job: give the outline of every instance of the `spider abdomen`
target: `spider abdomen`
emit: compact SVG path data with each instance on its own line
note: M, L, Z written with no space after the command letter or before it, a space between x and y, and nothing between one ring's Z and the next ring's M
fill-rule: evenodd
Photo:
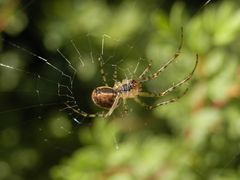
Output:
M92 95L93 96L91 96L94 103L98 106L105 109L110 109L112 106L116 98L117 94L117 93L113 88L106 86L100 86L93 90Z

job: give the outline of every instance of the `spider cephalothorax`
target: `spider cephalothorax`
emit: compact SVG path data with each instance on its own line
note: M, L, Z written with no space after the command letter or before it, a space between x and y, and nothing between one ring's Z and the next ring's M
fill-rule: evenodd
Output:
M130 80L126 79L121 82L119 82L115 83L114 87L112 88L114 89L121 95L123 99L132 98L136 97L138 94L140 90L140 83L135 80Z
M113 87L112 87L107 84L105 72L104 73L102 58L99 58L100 65L102 78L105 85L104 86L100 86L94 89L91 96L94 104L101 108L109 110L105 113L89 114L84 112L78 109L74 109L74 108L67 104L68 108L70 108L75 112L85 117L106 117L111 115L112 113L120 104L122 101L126 110L126 99L133 99L134 101L147 109L152 109L164 105L177 101L180 98L187 92L187 88L183 94L175 98L158 103L154 105L148 105L141 101L140 97L150 97L154 98L154 97L158 98L164 96L178 87L184 84L190 80L197 66L198 60L198 55L196 55L196 62L194 68L190 74L184 78L184 79L163 91L164 92L155 93L144 91L143 92L141 87L144 82L156 79L160 74L162 72L173 62L174 62L179 55L182 47L183 39L183 34L181 30L181 37L180 44L177 51L172 58L169 59L163 66L158 69L155 73L148 75L147 74L150 70L152 65L150 64L146 67L140 76L135 79L125 79L122 81L116 81ZM116 70L113 76L115 80L117 76Z

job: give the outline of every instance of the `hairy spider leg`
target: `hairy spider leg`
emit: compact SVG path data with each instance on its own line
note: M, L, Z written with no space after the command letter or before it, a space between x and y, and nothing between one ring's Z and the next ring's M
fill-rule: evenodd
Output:
M114 66L113 79L116 83L117 81L118 76L117 65L112 65Z
M123 99L123 104L124 114L127 115L129 111L128 112L127 102L126 104L126 99Z
M103 112L101 113L89 114L85 112L78 108L74 108L79 106L75 105L71 106L67 103L64 103L66 106L67 107L62 110L70 109L74 112L81 115L82 116L86 118L102 117L105 118L111 115L116 108L117 108L119 101L121 97L121 96L119 93L116 97L112 106L107 113Z
M104 48L105 42L105 38L112 39L111 36L107 35L108 34L103 34L102 39L102 43L101 54L99 58L98 57L98 61L100 65L100 72L103 80L103 84L104 82L105 86L109 86L107 82L107 75L104 70L103 67L104 65L103 60Z
M146 77L142 77L142 79L140 79L140 82L144 82L146 81L153 80L159 76L161 72L163 72L171 63L175 61L180 54L182 48L183 42L183 28L181 28L181 30L180 43L178 48L173 57L168 60L158 71L153 74Z
M89 114L83 111L78 108L79 109L76 109L72 106L71 106L67 103L64 104L68 107L64 109L70 109L74 112L81 115L86 118L88 117L92 118L97 117L105 117L105 115L102 111L102 113Z
M104 66L102 57L101 55L98 59L98 60L100 67L100 72L102 77L103 83L105 86L109 86L107 82L106 74L103 68L103 66Z
M190 74L182 80L174 85L170 87L164 91L159 93L145 92L139 92L139 96L146 97L159 97L164 96L170 92L171 92L177 88L184 84L191 79L196 69L198 62L198 54L196 54L196 60L194 68Z
M148 110L150 110L158 107L163 105L167 105L167 104L175 102L186 94L188 90L188 87L181 95L175 98L161 102L158 103L154 105L149 105L141 101L138 97L134 98L135 102L146 108Z
M116 97L112 106L109 110L104 116L105 117L106 117L110 116L117 107L119 102L119 100L121 97L121 96L119 93Z
M152 66L152 63L149 63L147 67L146 67L142 73L138 78L138 79L142 79L145 75L146 74L149 72Z

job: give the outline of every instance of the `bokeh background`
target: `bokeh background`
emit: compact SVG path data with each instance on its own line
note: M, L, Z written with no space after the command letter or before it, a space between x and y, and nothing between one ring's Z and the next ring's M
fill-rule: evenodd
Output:
M0 0L0 29L1 33L0 56L0 179L18 180L29 179L61 179L65 180L94 179L128 180L133 179L162 179L167 180L186 179L236 180L240 178L240 100L240 6L238 0L211 1L204 6L205 1L171 1L157 0L143 1L89 0L85 1L69 0L36 1ZM161 91L182 79L191 72L195 62L195 54L199 53L199 64L192 80L186 85L171 93L168 97L157 99L143 99L148 103L156 103L177 96L188 86L189 92L177 102L149 111L130 101L128 105L129 111L126 115L120 106L110 118L104 119L100 118L86 119L71 111L61 111L67 98L58 96L58 83L68 86L69 81L53 68L31 54L33 52L47 59L52 64L66 74L73 75L73 71L57 50L58 49L67 57L76 71L72 91L80 108L85 111L93 113L102 111L93 104L90 97L92 89L102 84L97 58L102 54L102 38L105 33L103 60L109 84L114 84L112 73L117 65L119 80L126 78L133 78L140 74L150 61L153 65L152 73L156 70L174 54L179 44L181 26L184 30L184 43L180 58L155 80L144 84L145 89L155 92ZM81 62L72 42L74 42L81 55ZM8 69L6 65L13 67Z

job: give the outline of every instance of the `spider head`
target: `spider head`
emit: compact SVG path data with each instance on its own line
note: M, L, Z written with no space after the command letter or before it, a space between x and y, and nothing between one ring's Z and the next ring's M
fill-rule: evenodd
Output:
M139 92L141 88L141 84L137 80L129 79L125 79L121 82L116 82L113 88L117 93L121 94L121 97L124 99L129 98L133 98L138 95Z
M123 80L122 82L118 82L120 83L116 85L118 86L116 86L118 90L124 93L128 93L132 91L135 91L139 89L139 82L135 80L131 79L133 80L129 79L131 80L128 79Z
M137 81L133 79L134 80L131 80L129 84L131 88L131 89L135 89L135 90L139 89L140 85L138 81L137 83Z

